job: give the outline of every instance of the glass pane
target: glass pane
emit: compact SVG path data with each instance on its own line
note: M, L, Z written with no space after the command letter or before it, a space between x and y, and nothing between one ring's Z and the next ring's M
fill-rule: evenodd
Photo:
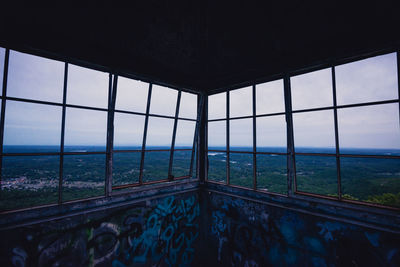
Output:
M169 119L154 117L149 117L147 134L146 145L146 149L170 149L172 140L173 129L174 125L174 119Z
M235 151L253 151L253 120L251 119L237 119L235 120L230 120L230 150Z
M315 156L306 156L296 155L296 173L297 189L298 191L311 193L337 197L337 182L336 159L335 157Z
M2 95L2 91L3 77L4 71L5 55L5 49L1 47L0 48L0 96Z
M286 147L287 145L286 132L287 134L285 115L279 115L277 116L259 117L256 119L257 149L258 152L275 152L286 153L287 151Z
M176 90L161 86L155 85L152 86L152 91L150 109L150 114L157 114L162 115L175 116L178 91Z
M398 159L357 158L345 158L341 157L341 175L342 197L347 199L354 200L365 201L385 205L400 207L400 160Z
M63 202L68 201L106 195L105 194L105 173L106 155L68 155L64 156L63 173L64 171L63 186L63 191L62 196Z
M62 103L63 99L64 71L65 63L40 57L26 54L14 51L10 51L9 65L7 87L7 95L13 97L32 99Z
M87 106L103 108L108 108L109 75L108 73L98 71L69 64L68 67L67 104L70 104Z
M112 185L115 186L127 184L134 184L139 182L140 168L141 156L141 152L135 152L131 153L113 153L113 172Z
M198 95L189 93L183 92L181 94L181 98L179 112L179 117L184 118L197 119L197 96Z
M226 118L226 93L218 93L220 94L216 94L208 96L208 118L209 120L213 119L217 119Z
M119 76L117 84L117 93L115 110L124 110L129 111L140 112L145 113L146 112L148 93L149 84L144 82L126 78Z
M398 104L386 104L384 105L379 105L339 109L338 112L339 134L340 149L341 153L345 153L358 154L368 152L366 151L359 151L360 149L369 150L370 153L375 154L380 151L374 151L374 149L400 149L399 109Z
M178 120L176 136L175 144L175 148L192 148L194 139L194 136L196 123L192 121Z
M141 150L142 148L143 137L144 129L145 116L128 114L121 113L115 112L114 117L114 150Z
M174 155L173 166L172 175L175 177L189 176L190 168L192 152L191 150L189 151L174 151Z
M226 153L212 152L208 152L208 180L217 182L226 183L226 157L227 159Z
M219 121L215 122L208 122L208 149L221 150L226 150L226 121Z
M335 153L335 142L334 119L333 110L324 110L326 111L307 112L301 113L297 113L293 114L294 135L295 147L296 152L330 153Z
M294 76L290 78L291 86L292 102L292 106L293 110L307 109L314 108L322 107L333 106L332 78L331 69L325 69L308 73L302 75Z
M259 154L256 156L257 160L257 189L268 192L272 192L276 193L287 194L287 156L277 155L267 155Z
M398 98L398 89L396 53L383 55L338 66L335 69L336 82L337 100L338 105L386 100L394 99Z
M29 103L14 101L7 101L5 115L4 152L55 152L59 151L61 135L61 127L62 109L61 107L46 105Z
M230 153L230 184L233 185L245 187L249 188L253 188L253 154L235 153Z
M17 157L3 157L2 175L0 201L0 211L19 209L48 204L57 203L58 199L59 169L59 156L19 156Z
M145 154L143 174L143 182L147 182L160 180L164 180L168 178L169 161L170 157L170 152L168 151L163 151L161 152L146 152Z
M67 108L66 111L65 134L65 151L101 151L105 151L106 145L107 117L107 112L73 108Z
M252 115L252 87L247 87L245 88L233 90L229 92L230 100L230 118L236 117L247 116Z
M285 112L284 94L283 79L256 85L256 115L272 113Z

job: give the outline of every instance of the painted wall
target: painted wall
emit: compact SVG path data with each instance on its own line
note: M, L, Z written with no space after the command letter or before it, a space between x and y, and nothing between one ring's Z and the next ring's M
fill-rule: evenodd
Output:
M148 200L140 200L132 205L87 213L76 211L77 215L65 214L65 218L22 226L0 231L0 266L112 266L116 267L129 266L341 266L400 266L400 235L340 222L239 198L201 190L172 195Z
M225 266L400 266L400 236L396 234L373 230L350 224L330 220L315 216L232 197L212 192L205 192L207 203L205 207L206 223L205 239L209 250L207 260L202 264Z
M78 215L57 220L13 229L0 232L0 266L112 266L116 267L131 266L190 266L195 260L199 237L199 216L200 212L197 192L182 194L140 202L128 207Z

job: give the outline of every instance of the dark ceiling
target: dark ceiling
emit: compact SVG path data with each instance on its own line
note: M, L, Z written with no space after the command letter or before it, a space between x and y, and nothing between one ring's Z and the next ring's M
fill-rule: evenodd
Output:
M400 16L396 7L381 2L371 5L365 3L358 5L339 4L335 1L267 1L262 5L250 0L209 1L184 1L146 0L128 8L123 8L39 9L4 8L0 17L0 45L7 46L18 50L44 51L57 57L77 60L111 68L115 71L129 73L142 78L195 90L213 90L245 82L269 77L300 68L377 49L399 47L400 37L398 30L400 23Z

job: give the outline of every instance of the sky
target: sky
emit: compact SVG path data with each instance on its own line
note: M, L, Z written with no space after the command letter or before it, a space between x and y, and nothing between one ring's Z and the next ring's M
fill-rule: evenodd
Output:
M397 71L396 54L392 53L342 65L335 66L337 104L342 105L398 99ZM393 148L400 149L399 107L396 103L381 105L338 109L339 148ZM290 78L292 103L293 111L298 110L333 106L332 71L328 68ZM335 148L334 119L334 110L321 111L293 113L294 141L296 147L312 147ZM256 123L257 147L265 147L286 146L286 124L285 117L281 115L258 117ZM279 80L256 85L256 115L284 112L284 101L283 80ZM251 115L252 91L251 86L230 91L229 96L230 105L229 118ZM252 146L252 124L251 119L230 120L230 146ZM226 92L209 96L208 109L209 119L217 119L226 118ZM226 146L226 121L208 122L209 146Z
M338 105L342 105L374 101L398 99L396 54L392 53L335 67L337 101ZM381 105L338 109L339 144L341 148L400 148L399 107L397 103ZM64 63L31 55L10 51L9 70L7 95L12 97L63 103ZM4 145L60 145L62 107L21 102L8 100L6 109ZM69 64L66 103L107 109L108 96L109 74ZM327 107L333 106L332 79L330 68L291 77L291 93L293 110ZM65 145L96 145L105 146L106 138L107 112L67 107L66 118ZM299 112L293 114L295 147L335 147L333 109L313 112ZM122 77L118 77L116 110L145 113L149 89L148 83ZM143 138L144 116L115 112L114 146L141 146ZM257 147L286 147L286 123L284 114L265 117L258 117L256 121ZM256 115L285 112L283 85L283 80L279 80L256 85ZM174 116L176 110L178 91L173 89L153 84L150 108L150 114ZM150 116L148 128L147 146L167 146L171 144L174 120ZM252 87L246 87L230 91L230 118L252 115ZM230 121L230 145L251 147L253 143L252 119L235 119ZM226 118L226 92L209 96L208 104L209 119ZM226 121L208 123L209 146L226 146ZM192 146L195 123L178 119L176 146ZM197 96L182 91L179 117L196 119ZM4 62L4 49L0 49L0 61ZM0 75L4 74L1 63Z
M59 103L63 102L64 69L65 63L14 51L10 51L7 93L8 97L24 98ZM60 145L61 135L61 129L62 107L8 100L6 106L4 145ZM68 69L67 91L66 104L79 105L100 108L107 108L108 98L109 74L104 72L89 69L69 64ZM83 145L106 146L107 112L103 111L66 107L65 146ZM116 110L145 113L150 84L122 77L118 77L118 82L116 104ZM114 127L114 146L142 146L145 116L115 112ZM153 85L150 109L150 114L174 116L176 110L178 91L163 86ZM147 146L171 146L174 120L150 116L148 129ZM178 119L176 146L192 146L195 123ZM197 96L193 94L182 92L179 117L196 119L197 101ZM4 60L4 49L0 49L0 57L2 68Z

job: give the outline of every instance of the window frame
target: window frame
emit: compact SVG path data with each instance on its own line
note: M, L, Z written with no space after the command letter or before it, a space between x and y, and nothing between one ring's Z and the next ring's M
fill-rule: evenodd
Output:
M208 152L226 153L226 181L222 183L208 179L208 164L207 167L207 182L231 186L240 188L251 189L260 192L267 192L257 186L257 155L267 155L288 156L290 152L257 151L257 123L256 125L257 118L264 117L281 116L286 114L286 112L276 112L272 113L256 114L256 105L257 103L256 88L258 84L263 84L264 83L251 84L252 106L252 115L242 116L230 117L230 91L244 88L249 86L243 86L227 90L222 93L226 94L226 118L213 119L207 120L207 129L209 122L225 121L226 131L226 149L224 150L209 149L207 141L206 148L206 154L208 160ZM232 185L230 180L231 176L230 171L230 154L252 154L252 182L253 186L251 188L237 185ZM230 121L235 120L239 120L242 119L252 119L252 151L246 151L230 150ZM268 192L268 194L283 196L288 196L288 194L283 194L276 192ZM274 82L283 78L275 78L267 82ZM286 176L289 177L289 169L285 168L287 172ZM281 89L284 90L284 85Z
M255 82L245 83L229 88L221 88L209 93L207 97L215 94L222 93L226 93L226 117L218 119L208 119L208 115L206 112L206 126L208 122L221 121L226 121L226 150L209 150L207 140L205 146L207 163L206 168L206 182L242 188L272 195L278 195L290 198L309 197L313 199L322 199L330 201L350 203L365 206L375 207L393 210L400 210L400 208L364 201L347 199L342 197L342 190L340 162L340 158L367 158L400 159L400 156L392 155L353 154L341 153L339 149L339 137L338 116L337 111L348 108L368 106L374 106L394 103L398 105L400 119L400 50L391 48L344 59L334 60L330 60L329 62L308 68L298 70L288 71L280 75L263 80L261 79ZM233 119L242 119L245 118L253 118L253 152L245 152L233 151L236 153L248 153L253 154L253 159L258 154L274 154L287 156L287 181L288 189L286 194L281 194L273 192L266 192L257 188L256 173L257 168L255 159L253 163L253 188L230 185L229 160L230 147L229 146L229 121ZM337 105L336 86L335 67L340 65L391 53L396 53L397 71L397 87L398 91L397 98L386 100ZM293 125L293 118L292 114L317 111L322 111L324 110L333 110L334 116L335 153L313 153L295 152ZM336 170L338 191L337 197L328 196L315 193L303 192L297 189L296 160L296 155L324 157L330 156L336 158ZM332 106L326 106L315 108L293 110L290 78L294 76L316 71L327 68L331 68L333 102ZM276 115L286 115L287 137L287 153L265 153L255 151L256 147L256 118L264 116L273 116ZM283 79L284 87L285 112L256 115L256 100L255 85L267 82L272 82L279 79ZM232 90L243 88L249 86L253 86L253 114L248 116L229 118L229 92ZM226 181L222 183L208 179L208 152L217 152L226 153L227 158L226 162Z
M195 153L196 147L198 143L199 112L200 94L179 88L168 86L171 89L178 91L178 102L176 106L176 111L174 116L168 116L153 114L149 113L151 101L151 89L154 84L165 86L165 85L143 80L149 85L146 110L145 113L115 109L116 98L117 94L117 85L119 76L130 79L139 80L138 78L130 75L91 65L64 59L55 59L56 60L64 63L63 96L61 103L24 98L11 97L7 96L7 86L9 62L10 51L12 50L48 59L54 59L46 54L36 53L4 47L5 51L5 55L4 62L0 62L0 64L4 64L3 80L1 82L2 93L0 96L1 105L0 120L0 191L2 183L3 157L36 156L59 156L58 185L58 201L54 204L52 203L24 208L0 210L0 214L24 210L34 209L46 206L52 206L79 201L84 201L108 197L113 195L113 190L124 189L170 181L187 179L192 178L197 179L198 170L193 170L194 160L198 160L198 153ZM11 101L61 107L62 111L61 122L60 147L59 152L3 153L6 105L9 100ZM64 172L64 156L71 155L105 155L105 168L104 194L100 196L76 199L67 201L64 201L62 196ZM106 141L105 139L106 147L104 151L66 152L64 149L66 112L68 108L76 108L97 111L107 112ZM80 67L103 72L108 74L108 91L107 108L94 107L72 104L67 104L68 76L68 69L69 63ZM113 138L114 136L114 112L127 114L140 115L145 117L145 124L141 149L137 150L114 150ZM113 153L130 153L132 152L141 153L139 183L131 183L118 186L112 186L113 172ZM174 126L170 149L164 150L148 150L145 146L147 131L147 126L149 117L154 117L174 119ZM146 152L150 153L155 151L168 151L169 155L168 178L149 182L142 182L143 173L144 157ZM183 120L192 121L196 123L192 146L189 148L181 148L175 149L175 141L177 125L178 120ZM173 177L172 172L174 151L191 151L190 167L188 175L177 177ZM180 98L182 91L196 95L197 102L196 119L179 117Z

